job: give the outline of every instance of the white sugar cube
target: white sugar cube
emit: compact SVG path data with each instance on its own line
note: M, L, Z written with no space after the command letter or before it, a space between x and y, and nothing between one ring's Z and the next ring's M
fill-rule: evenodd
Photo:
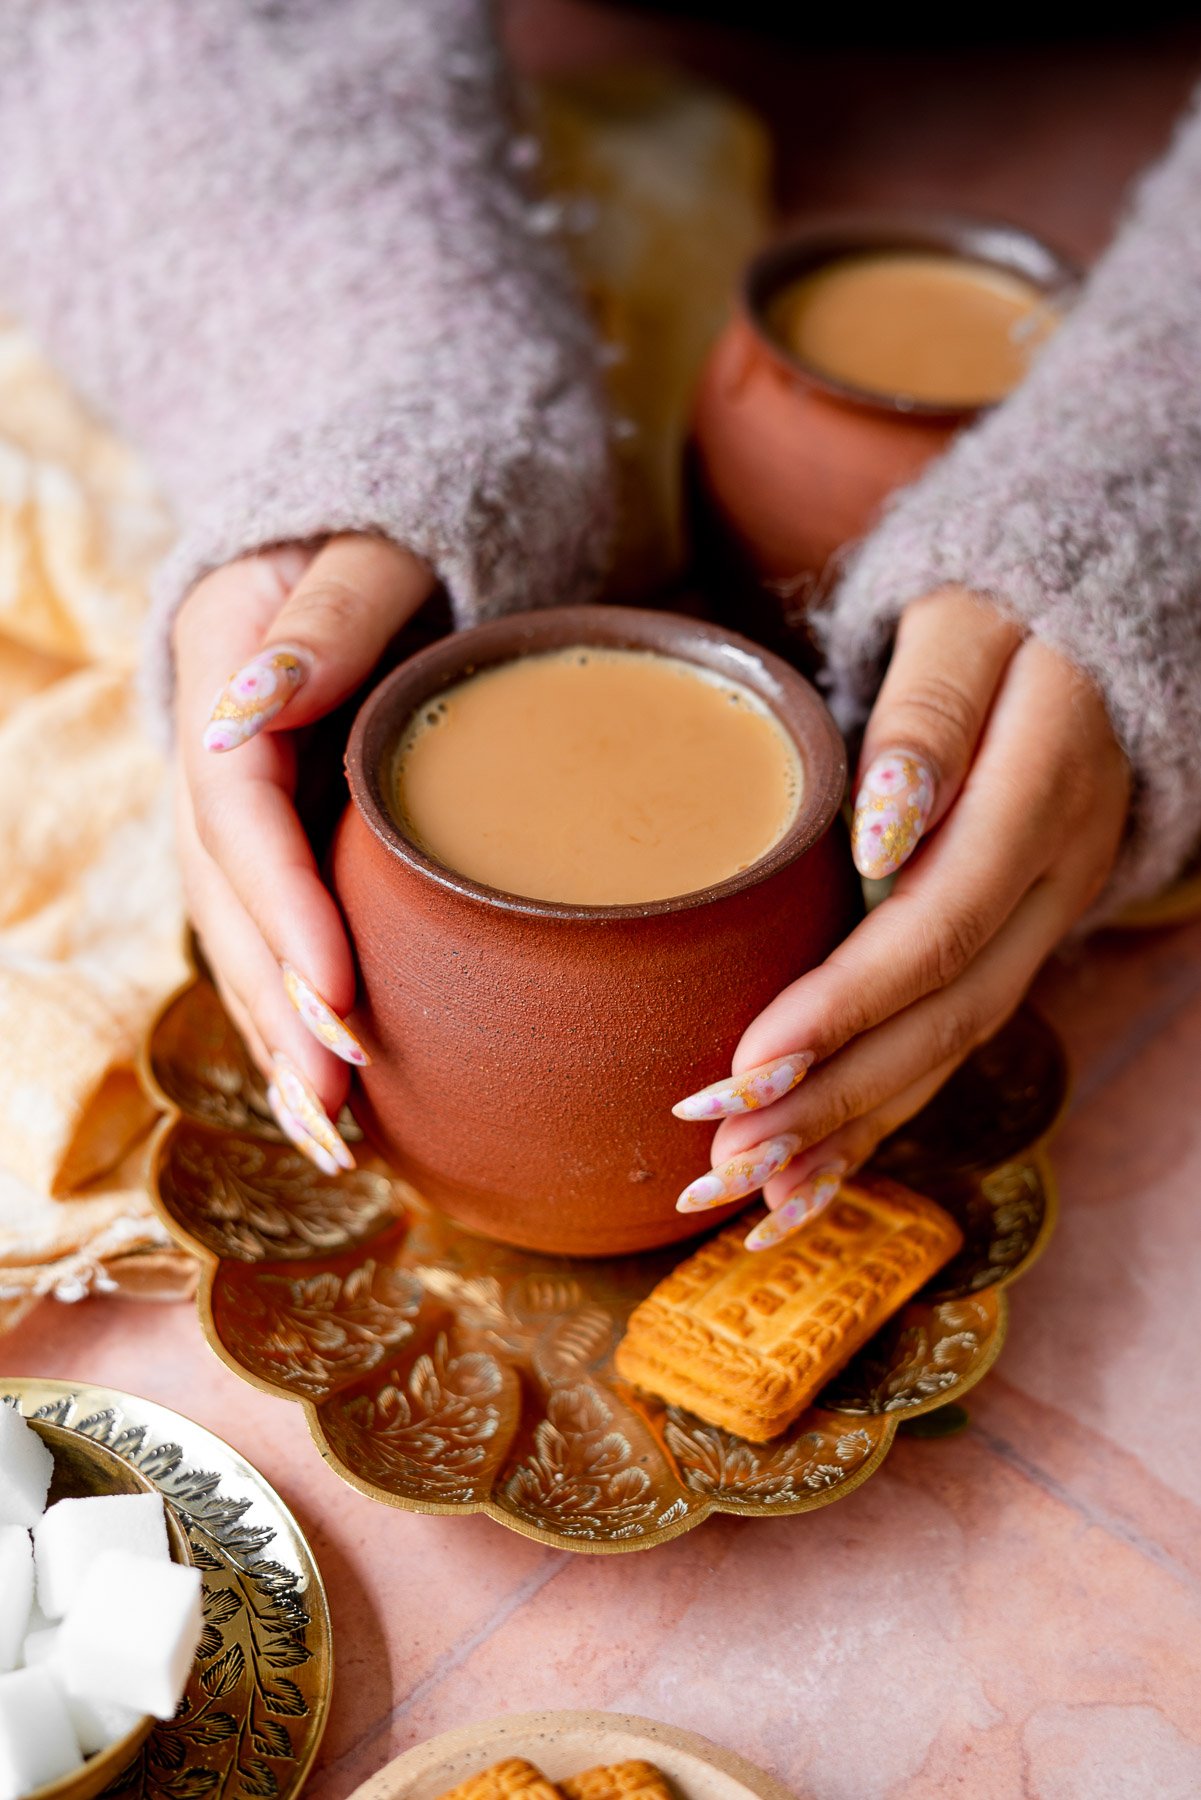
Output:
M52 1677L43 1666L0 1675L0 1800L16 1800L42 1785L73 1772L81 1766L82 1758L65 1701Z
M186 1684L202 1629L202 1578L198 1569L169 1562L163 1564L115 1548L101 1552L87 1572L64 1618L55 1659L69 1690L167 1719L173 1716Z
M20 1663L23 1641L28 1632L33 1602L33 1553L29 1532L22 1526L0 1526L0 1671L12 1670Z
M0 1526L0 1671L12 1670L18 1665L23 1642L28 1630L33 1598L33 1563L32 1546L28 1532L23 1526Z
M24 1646L24 1665L28 1667L46 1664L49 1672L59 1685L81 1750L86 1757L104 1748L133 1729L142 1715L132 1709L110 1701L96 1700L86 1695L70 1692L56 1653L61 1627L50 1625L27 1635Z
M166 1563L170 1560L163 1505L157 1493L65 1499L50 1507L34 1526L38 1605L50 1619L63 1617L90 1567L99 1555L115 1548Z
M51 1624L27 1634L24 1641L22 1660L23 1666L32 1667L44 1662L53 1655L57 1642L59 1627Z
M16 1525L32 1527L43 1512L53 1472L53 1456L48 1448L15 1408L6 1404L0 1404L0 1525Z

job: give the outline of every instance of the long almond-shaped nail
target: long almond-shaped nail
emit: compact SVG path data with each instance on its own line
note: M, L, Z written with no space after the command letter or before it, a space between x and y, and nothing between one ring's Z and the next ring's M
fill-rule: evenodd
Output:
M783 1134L753 1147L742 1156L726 1162L689 1184L678 1198L676 1205L680 1212L701 1211L724 1205L755 1192L789 1163L802 1147L802 1140L794 1134Z
M920 840L934 803L934 773L922 758L903 752L892 752L875 757L864 774L857 793L852 828L852 853L857 870L868 879L882 879L902 867Z
M277 1124L288 1140L326 1174L332 1176L338 1174L338 1166L333 1157L317 1143L292 1115L284 1105L277 1086L273 1083L267 1089L267 1100Z
M296 969L284 962L281 966L285 994L306 1027L319 1042L344 1061L357 1067L367 1067L371 1059L351 1029Z
M203 745L209 751L222 752L234 749L256 735L283 710L307 680L310 669L297 652L276 648L264 651L241 667L229 680L218 696L203 735Z
M815 1059L811 1052L801 1051L774 1060L714 1083L688 1096L672 1107L673 1114L682 1120L703 1121L750 1112L771 1104L785 1095L799 1084Z
M356 1167L353 1156L330 1119L313 1087L290 1060L282 1052L274 1056L277 1088L285 1111L344 1171Z
M745 1248L750 1251L764 1250L782 1241L822 1210L837 1194L845 1170L843 1165L834 1165L820 1170L808 1177L777 1207L749 1233L744 1241Z

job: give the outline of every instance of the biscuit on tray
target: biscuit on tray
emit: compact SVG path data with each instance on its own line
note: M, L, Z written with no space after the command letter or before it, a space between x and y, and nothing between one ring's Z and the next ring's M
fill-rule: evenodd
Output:
M681 1264L635 1309L616 1353L616 1370L623 1379L746 1439L761 1443L783 1431L852 1355L962 1246L962 1233L950 1217L931 1200L891 1181L875 1177L843 1184L834 1200L808 1224L766 1252L744 1250L745 1220L722 1231Z
M614 1764L598 1766L558 1782L558 1787L567 1800L674 1800L673 1792L665 1776L652 1764L642 1760L633 1759Z
M560 1790L544 1776L536 1766L522 1758L511 1756L474 1775L440 1796L440 1800L561 1800Z

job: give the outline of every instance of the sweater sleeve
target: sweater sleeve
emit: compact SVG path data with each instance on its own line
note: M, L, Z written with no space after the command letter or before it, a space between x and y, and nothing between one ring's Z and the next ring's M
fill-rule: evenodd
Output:
M0 21L0 303L21 314L87 399L147 454L175 512L181 536L160 578L149 649L165 691L169 616L194 579L232 557L277 543L350 529L383 532L430 561L448 588L458 621L588 596L604 565L610 525L609 451L595 343L553 235L553 210L525 192L488 0L6 0Z
M854 554L818 625L827 652L831 698L845 727L863 720L878 685L900 614L909 601L947 584L959 584L988 597L1089 675L1100 689L1135 776L1134 803L1123 852L1097 917L1156 891L1178 873L1201 839L1201 343L1201 103L1196 97L1167 158L1143 181L1127 219L1069 315L1014 396L957 439L947 454L891 502L878 528Z

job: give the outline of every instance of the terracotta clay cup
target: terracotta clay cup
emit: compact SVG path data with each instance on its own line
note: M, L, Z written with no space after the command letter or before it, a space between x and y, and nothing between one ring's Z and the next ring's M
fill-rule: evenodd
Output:
M786 288L822 264L851 254L886 251L944 251L1024 277L1055 306L1064 304L1079 276L1076 270L1050 247L1015 225L947 215L888 214L828 217L798 225L751 260L735 315L712 351L698 387L691 452L695 534L702 577L719 598L718 611L763 641L795 649L805 638L805 615L834 557L870 529L888 495L916 475L982 407L950 408L858 389L820 374L785 347L774 326L775 305Z
M424 1196L469 1228L520 1247L558 1254L596 1256L644 1250L692 1235L725 1214L677 1214L673 1204L684 1185L708 1166L709 1131L671 1116L674 1101L727 1073L743 1028L784 985L823 959L853 922L859 898L839 813L847 771L842 740L818 695L796 671L750 643L690 618L622 608L579 607L516 615L455 635L422 652L387 677L360 709L346 756L352 801L335 835L331 875L357 952L361 981L353 1024L372 1056L350 1103L367 1136ZM422 853L397 823L388 801L394 755L402 730L416 709L473 669L578 644L657 650L740 682L767 703L797 747L805 773L801 804L785 835L763 859L717 886L650 904L591 907L548 903L485 888Z

